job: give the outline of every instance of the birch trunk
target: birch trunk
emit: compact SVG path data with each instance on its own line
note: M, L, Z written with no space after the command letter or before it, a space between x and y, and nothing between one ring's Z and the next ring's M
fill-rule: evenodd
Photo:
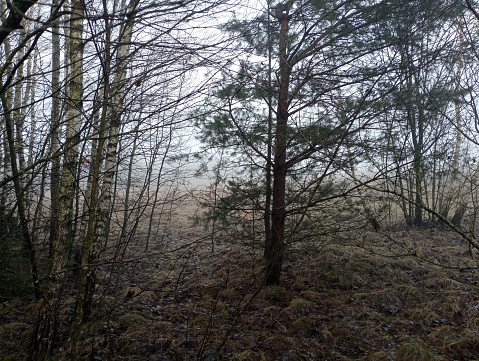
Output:
M86 210L88 214L85 236L83 238L81 248L81 264L76 303L75 306L75 317L71 341L71 358L76 360L78 353L78 343L81 335L82 323L89 318L91 309L91 304L86 296L94 291L89 289L94 287L95 283L94 279L95 275L94 265L95 259L91 257L91 250L95 242L94 237L95 223L97 219L97 214L98 192L102 159L107 118L107 106L110 93L110 88L109 77L110 77L111 29L110 22L106 5L103 10L105 13L105 47L103 53L104 63L102 84L101 87L103 104L99 121L98 140L93 142L92 153L92 162L90 166L87 189L89 197L87 200L88 205Z
M18 159L18 165L19 169L23 169L25 166L24 147L23 130L24 124L24 120L23 115L21 109L22 109L23 81L22 81L24 74L24 64L21 60L25 53L24 47L21 47L17 54L17 61L19 64L16 74L15 79L14 95L13 106L13 110L12 114L15 127L15 146L15 151L17 155ZM20 42L23 42L25 36L23 33L20 37Z
M23 119L21 114L22 96L22 89L20 81L23 75L23 66L25 59L23 59L24 51L23 36L21 36L18 52L17 63L18 67L14 75L17 82L15 89L15 96L13 99L14 110L12 107L12 89L9 84L1 84L6 87L6 91L1 93L1 102L3 110L5 130L3 142L5 159L4 160L4 177L12 177L13 188L13 192L10 191L9 186L2 187L1 204L1 211L6 213L7 208L12 204L12 214L16 207L19 222L19 229L21 232L24 248L29 261L31 277L33 282L35 295L38 300L41 296L41 293L38 275L35 250L28 223L28 216L26 190L21 180L19 165L18 160L24 160L23 153L23 142L17 145L18 138L15 134L15 122ZM5 57L7 62L11 61L11 49L9 40L7 38L4 43ZM3 3L0 6L2 22L4 22L5 7ZM13 70L10 64L5 70L9 72ZM22 151L22 155L18 154L19 147ZM9 215L6 220L8 222L11 215Z
M28 84L27 90L25 93L24 104L28 104L31 110L30 115L30 132L28 148L28 156L27 163L32 164L34 160L35 154L34 156L35 135L36 127L35 104L35 81L33 78ZM27 69L27 78L30 79L31 78L31 74L35 72L38 56L38 52L34 52L33 62L29 57Z
M124 95L124 85L126 77L126 58L130 45L132 33L132 18L125 18L124 28L120 30L120 36L116 59L116 69L114 73L114 82L110 90L109 81L105 82L104 97L105 101L101 116L98 147L95 151L93 182L91 190L90 209L97 212L90 211L86 233L82 246L82 257L79 288L77 298L75 322L75 330L72 345L72 354L75 355L77 351L77 343L80 335L81 323L87 320L90 316L96 280L96 265L99 255L103 238L106 232L105 225L111 201L111 189L115 173L119 126ZM97 197L103 151L105 141L107 117L109 121L109 132L100 198ZM110 34L107 30L106 38L105 65L105 80L109 79L110 71ZM110 96L110 91L113 99L111 105L106 101ZM124 10L126 1L123 0L120 11ZM108 118L107 105L112 107ZM133 6L136 1L132 1Z
M70 32L68 51L67 56L69 64L68 93L66 120L65 152L60 184L57 220L52 245L52 252L50 272L44 287L44 292L33 334L32 343L29 351L28 360L45 360L49 358L52 352L57 331L57 322L65 275L65 266L67 258L67 251L72 238L72 213L76 182L75 176L77 167L78 159L79 129L81 121L83 94L83 48L82 43L84 8L82 0L74 0L71 5Z
M5 135L2 140L3 156L3 177L8 178L12 176L12 172L10 158L10 153L9 149L8 140ZM9 184L8 184L1 188L1 193L0 206L2 211L6 212L10 206L13 200L13 193L11 188ZM13 92L11 87L6 88L6 100L8 109L11 109L12 107ZM7 13L6 3L4 1L0 1L0 17L3 25L6 20L5 14ZM11 53L11 47L10 40L7 38L3 43L5 59L8 59ZM5 70L5 74L9 74L12 68L10 63ZM2 83L4 81L2 73Z
M462 124L460 110L459 102L457 100L455 103L456 136L455 143L454 157L453 160L453 170L455 176L459 169L459 161L462 142ZM459 91L460 87L462 63L463 63L462 55L462 51L460 51L458 56L456 67L455 82L455 90ZM464 37L460 27L459 29L459 40L460 50L464 48Z
M104 169L102 186L101 191L101 200L98 205L98 218L96 226L96 237L100 239L104 238L107 230L105 229L106 219L108 215L111 204L112 194L112 187L115 174L117 156L118 136L121 123L121 118L123 110L124 90L127 71L126 65L131 41L133 25L132 19L126 19L125 26L121 33L123 37L119 42L120 44L118 49L115 63L116 67L114 74L114 82L112 88L112 99L111 112L109 116L109 130ZM134 9L137 0L133 0L129 6L130 10ZM126 0L123 0L121 9L125 9Z

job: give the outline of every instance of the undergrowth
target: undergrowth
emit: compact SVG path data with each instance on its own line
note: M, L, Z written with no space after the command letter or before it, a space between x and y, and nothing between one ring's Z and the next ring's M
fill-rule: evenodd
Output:
M399 256L398 245L376 235L358 245L345 241L328 244L322 243L320 252L310 252L310 245L303 250L299 247L288 253L281 285L266 287L262 285L264 265L260 250L239 243L218 245L213 253L209 244L195 243L193 252L166 252L151 252L124 267L118 275L116 284L102 283L94 320L84 328L81 359L130 360L369 360L425 361L434 360L477 360L479 353L479 273L477 269L460 270L438 266L421 258L439 259L433 255L443 245L448 254L440 257L450 265L477 265L467 255L460 240L453 242L439 232L411 231L395 235L406 245L421 251L422 256L406 255ZM22 359L25 355L25 340L29 335L34 307L21 297L3 303L0 309L0 354L2 359ZM55 351L55 360L68 360L68 340L65 336L63 348ZM74 297L66 297L65 303L73 304Z

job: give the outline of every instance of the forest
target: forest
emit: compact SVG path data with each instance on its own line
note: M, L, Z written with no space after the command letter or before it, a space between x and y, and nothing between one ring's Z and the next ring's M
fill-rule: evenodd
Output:
M319 360L422 361L479 361L479 104L479 1L475 0L49 0L0 0L0 360L106 360L201 360L272 361Z

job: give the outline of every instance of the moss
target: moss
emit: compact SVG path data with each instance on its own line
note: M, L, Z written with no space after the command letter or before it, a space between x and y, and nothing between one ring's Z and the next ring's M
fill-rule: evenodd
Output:
M421 306L413 308L408 309L405 313L405 318L415 322L421 322L430 321L438 319L438 315L429 307L430 306L426 304Z
M244 350L246 351L243 351L234 355L233 356L231 360L234 361L248 361L254 359L254 357L255 355L253 351L249 350Z
M300 316L301 315L305 315L311 312L315 309L316 304L303 298L294 298L289 304L285 311L286 312L292 315Z
M306 291L302 291L300 294L303 298L309 301L320 301L321 299L321 294L318 292L311 290L304 290Z
M143 325L147 323L147 318L146 320L143 316L136 314L129 313L124 315L120 316L118 321L121 327L124 328L133 328L137 326Z
M362 358L361 360L368 361L383 361L388 359L389 357L387 353L383 351L379 351L375 352Z
M422 340L418 339L419 340L413 340L402 344L398 349L396 353L397 361L434 361L438 359L435 356L429 349L426 343Z
M285 301L287 294L286 290L282 287L278 286L268 286L266 287L265 287L259 292L258 297L259 299L271 301Z

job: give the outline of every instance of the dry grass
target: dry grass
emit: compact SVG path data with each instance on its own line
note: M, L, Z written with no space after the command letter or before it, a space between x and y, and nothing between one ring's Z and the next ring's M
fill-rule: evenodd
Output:
M429 349L428 345L423 340L417 339L419 340L414 340L408 341L400 345L397 351L396 356L397 361L434 361L439 359L439 357L433 354Z
M382 361L477 360L479 353L479 278L478 263L467 257L464 244L447 233L428 230L400 230L390 233L391 238L376 234L368 234L361 238L361 247L354 246L355 242L321 243L321 249L312 253L311 243L304 250L297 246L286 258L282 283L278 286L262 287L264 265L261 256L261 249L239 242L217 245L215 252L211 252L209 237L197 242L177 241L173 244L159 246L143 254L136 249L125 257L127 261L115 274L115 282L110 281L105 270L94 320L85 327L81 359L130 360L309 360L359 360ZM25 340L29 334L34 314L28 311L29 299L15 299L0 307L0 360L22 359L25 355ZM438 266L432 263L445 263L449 266L473 266L477 268L463 271ZM55 354L55 360L68 360L68 353L59 349ZM68 350L67 331L64 336L64 350ZM62 318L68 322L68 312Z

